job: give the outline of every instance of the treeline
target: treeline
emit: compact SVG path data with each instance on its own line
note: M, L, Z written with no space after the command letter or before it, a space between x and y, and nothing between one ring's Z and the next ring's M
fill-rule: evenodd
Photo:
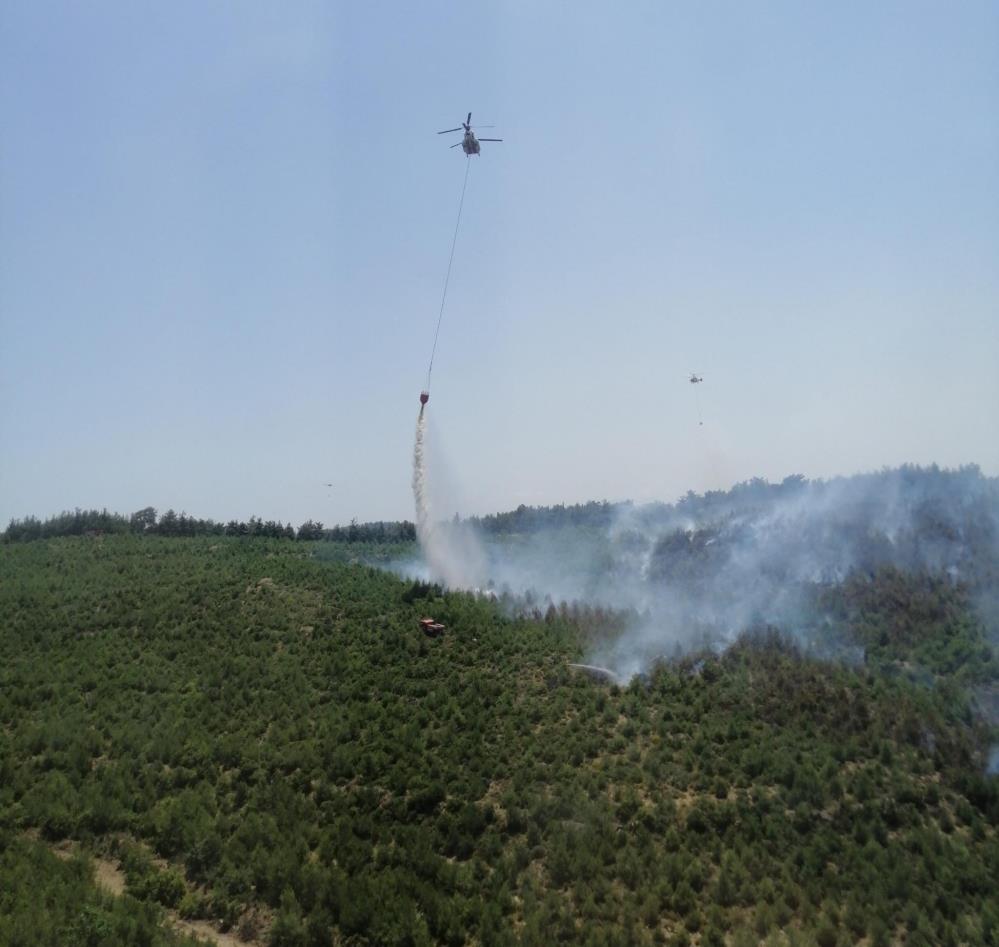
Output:
M595 501L580 504L541 506L521 505L511 511L465 518L464 522L491 536L527 535L564 529L608 530L613 526L626 533L664 536L676 530L688 531L692 522L716 527L774 512L783 520L817 524L822 535L809 537L809 542L827 543L828 523L842 540L870 545L868 533L901 534L909 566L920 566L939 549L965 544L968 558L991 562L996 557L977 554L994 551L999 533L999 478L986 478L975 464L951 470L913 465L825 481L794 474L775 484L758 477L734 485L729 491L689 492L672 504ZM156 509L147 507L128 516L101 510L66 511L43 521L33 516L12 520L0 537L6 543L92 533L149 533L172 536L230 535L379 544L414 541L417 533L410 521L378 521L328 527L310 518L296 529L282 522L251 517L248 521L217 522L169 510L158 518Z
M610 503L606 501L591 501L583 504L530 507L522 504L513 511L469 518L465 521L492 535L522 534L569 527L587 527L605 529L611 525L616 515L623 509L630 507L631 503Z
M714 521L770 509L781 511L792 509L796 503L803 507L822 508L850 521L860 521L867 517L881 521L890 517L915 524L931 535L948 534L956 523L994 524L999 495L999 478L984 476L977 464L966 464L955 469L905 464L900 467L842 477L809 480L800 474L789 475L776 484L758 476L736 484L729 490L714 490L699 494L689 491L673 504L651 503L635 507L633 519L638 524L673 526L679 520Z
M984 476L976 463L952 469L908 464L895 468L827 480L809 480L801 474L792 474L776 484L758 476L736 484L727 490L689 491L673 503L657 502L646 503L595 501L580 504L543 506L520 505L512 511L465 519L490 535L523 534L573 527L607 528L616 523L631 529L671 529L691 522L712 522L769 509L784 509L794 501L835 509L851 520L861 520L866 516L884 517L887 512L906 516L929 536L946 536L958 522L972 535L993 525L999 498L999 479Z
M416 541L416 525L408 521L379 521L360 524L353 520L348 526L334 526L330 528L324 528L322 523L314 523L310 521L300 527L297 538L350 543L373 543L378 544Z
M761 578L775 585L843 581L852 571L870 575L887 566L904 572L946 575L978 591L999 588L999 479L984 477L975 465L954 470L908 467L828 481L808 481L799 476L786 478L780 485L756 479L739 484L726 493L690 494L672 507L636 507L622 523L621 537L638 547L651 542L648 575L655 580L684 588L722 583L725 590L745 596L748 580L755 586Z
M106 510L73 510L42 520L32 516L12 520L0 536L0 541L6 544L70 536L92 536L108 534L145 534L179 537L212 536L234 536L347 543L394 543L416 540L415 524L407 521L397 522L380 521L360 524L353 520L348 526L325 527L321 522L308 520L296 529L289 523L252 517L247 521L231 520L225 523L191 516L170 509L160 517L154 507L146 507L127 516Z

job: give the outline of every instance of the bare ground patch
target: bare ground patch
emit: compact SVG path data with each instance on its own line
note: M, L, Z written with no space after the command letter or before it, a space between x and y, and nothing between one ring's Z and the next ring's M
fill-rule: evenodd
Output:
M176 910L164 908L167 924L179 933L197 938L220 947L261 947L266 941L259 936L246 940L240 939L235 932L220 932L212 922L205 920L191 920L180 917ZM117 897L124 895L126 887L125 875L115 860L84 852L94 865L94 879L96 884L107 893ZM60 859L69 860L81 851L79 845L69 839L49 845L51 851ZM24 834L36 839L39 833L30 831ZM154 859L162 867L168 866L167 862L161 859Z

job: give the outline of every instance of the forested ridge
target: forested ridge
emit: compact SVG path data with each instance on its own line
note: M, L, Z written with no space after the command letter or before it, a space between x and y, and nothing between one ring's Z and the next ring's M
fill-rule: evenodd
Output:
M992 651L963 584L886 569L822 588L831 629L855 642L865 659L854 663L814 659L771 627L752 628L726 649L661 660L625 687L606 687L568 669L600 639L623 633L627 615L582 605L510 611L498 602L399 578L335 554L335 545L256 537L176 538L128 532L7 544L0 554L0 943L104 944L177 942L157 911L209 919L251 941L273 944L779 944L994 944L999 933L999 788L984 766L994 732L976 710L996 680ZM43 849L67 839L123 866L129 901L102 896L87 878L87 860L56 861ZM448 626L442 638L427 639L417 624L427 614Z

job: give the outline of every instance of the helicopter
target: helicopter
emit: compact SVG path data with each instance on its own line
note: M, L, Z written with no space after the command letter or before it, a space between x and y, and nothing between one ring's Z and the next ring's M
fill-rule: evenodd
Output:
M701 414L699 394L695 388L694 394L697 406L698 416L698 426L703 426L703 419L701 418ZM703 382L703 377L698 375L696 372L690 374L689 381L693 386Z
M480 141L502 142L502 139L488 138L477 139L470 124L471 120L471 112L469 112L465 121L458 127L438 132L438 134L444 134L464 130L463 140L449 147L454 148L460 144L465 154L469 156L480 154ZM494 127L492 126L480 126L483 127Z

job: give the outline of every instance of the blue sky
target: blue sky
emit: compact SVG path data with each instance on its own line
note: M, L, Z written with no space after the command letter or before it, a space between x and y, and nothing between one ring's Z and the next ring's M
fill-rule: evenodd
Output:
M435 130L455 126L468 110L503 140L474 158L435 367L430 414L439 513L469 513L599 498L666 499L756 476L830 476L907 462L999 466L999 8L994 3L248 3L7 2L0 20L0 519L97 505L126 512L148 505L222 519L255 515L295 522L412 517L410 459L417 402L430 351L466 158ZM687 374L699 371L702 424Z

